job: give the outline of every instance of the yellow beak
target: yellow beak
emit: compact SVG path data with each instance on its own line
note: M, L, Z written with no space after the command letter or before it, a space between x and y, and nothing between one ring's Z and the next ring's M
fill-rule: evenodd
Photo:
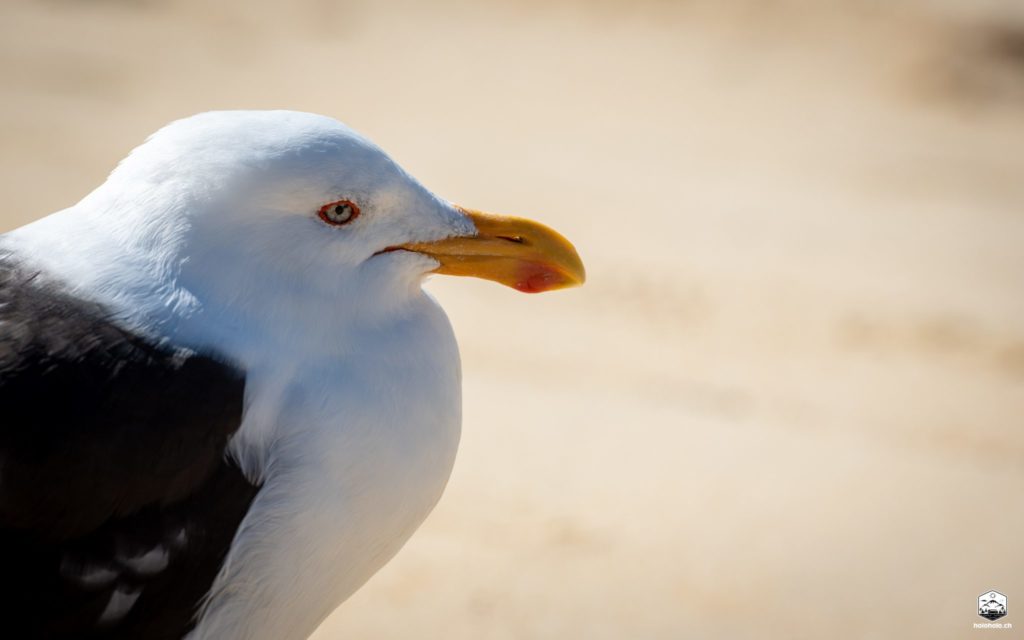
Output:
M461 211L473 221L478 233L473 236L454 237L432 242L404 244L394 248L418 252L431 256L440 263L435 273L483 278L501 283L523 292L534 293L581 285L585 280L585 270L581 260L572 244L557 232L539 223L527 219L489 214L459 207Z

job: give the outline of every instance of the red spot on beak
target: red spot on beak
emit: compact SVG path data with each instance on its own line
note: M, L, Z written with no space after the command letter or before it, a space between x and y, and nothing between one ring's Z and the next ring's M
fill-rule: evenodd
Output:
M560 273L546 265L531 263L524 268L522 274L513 287L519 291L526 293L541 293L558 287L564 279Z

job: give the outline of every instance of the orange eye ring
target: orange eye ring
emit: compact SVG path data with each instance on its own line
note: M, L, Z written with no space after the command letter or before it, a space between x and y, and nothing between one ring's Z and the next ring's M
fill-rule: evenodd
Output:
M324 204L318 211L318 217L327 224L334 226L341 226L349 223L356 219L360 214L360 209L356 203L348 199L344 199Z

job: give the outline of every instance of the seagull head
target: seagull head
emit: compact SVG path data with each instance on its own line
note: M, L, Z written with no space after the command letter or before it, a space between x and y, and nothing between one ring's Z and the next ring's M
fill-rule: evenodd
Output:
M374 144L333 118L291 111L228 111L205 113L171 123L154 134L120 163L105 183L80 203L90 224L116 239L123 250L140 257L141 268L166 272L194 294L244 301L269 286L294 292L344 293L349 305L369 290L417 290L424 276L434 273L481 277L533 294L583 283L584 265L572 245L553 229L523 218L493 215L454 205L432 194Z

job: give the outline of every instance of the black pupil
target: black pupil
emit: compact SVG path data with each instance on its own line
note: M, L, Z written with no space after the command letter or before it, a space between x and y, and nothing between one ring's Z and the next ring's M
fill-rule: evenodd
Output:
M351 211L349 205L337 205L334 209L335 216L339 219L347 219L349 216Z

